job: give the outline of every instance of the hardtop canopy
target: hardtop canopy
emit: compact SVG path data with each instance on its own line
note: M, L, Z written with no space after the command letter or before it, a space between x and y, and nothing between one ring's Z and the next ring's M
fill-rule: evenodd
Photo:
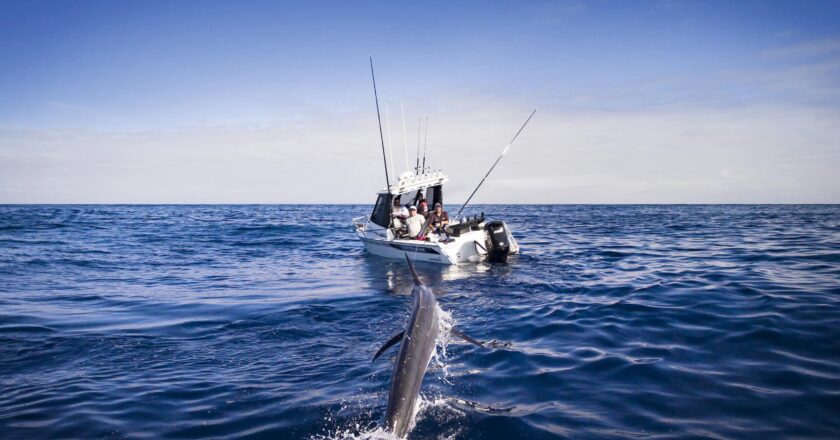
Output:
M406 193L419 190L423 190L429 187L442 185L448 182L449 178L441 171L432 171L418 175L408 172L400 175L397 182L390 185L390 187L381 189L378 194L391 194L393 195Z
M395 199L399 198L401 205L405 206L418 204L421 196L426 199L431 209L435 203L443 201L442 185L450 180L441 170L418 175L408 172L402 174L396 183L380 191L372 213L370 219L374 223L386 228L390 226L391 218L391 210ZM426 193L421 195L421 191Z

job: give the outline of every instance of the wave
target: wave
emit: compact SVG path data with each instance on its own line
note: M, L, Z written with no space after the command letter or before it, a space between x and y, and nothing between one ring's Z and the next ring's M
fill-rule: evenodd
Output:
M840 438L835 420L839 388L840 263L839 206L513 206L487 205L474 208L513 225L523 253L505 265L480 264L464 267L417 266L440 300L442 325L455 325L475 338L494 342L481 349L452 339L444 330L421 389L421 402L410 438L749 438ZM177 437L182 438L389 438L381 426L393 364L386 360L370 361L378 346L406 321L411 280L404 263L368 256L337 212L366 212L370 206L312 206L172 206L0 207L0 424L7 438Z

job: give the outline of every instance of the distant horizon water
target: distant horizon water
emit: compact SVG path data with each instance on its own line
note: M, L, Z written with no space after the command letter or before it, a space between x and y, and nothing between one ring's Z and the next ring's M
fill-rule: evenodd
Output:
M734 203L728 202L726 203L475 203L468 206L593 206L793 206L797 205L808 206L825 206L840 205L840 202L793 202L759 203L746 202L742 203ZM60 203L4 203L0 202L0 206L361 206L374 205L374 201L367 203L319 203L315 202L297 203L178 203ZM449 203L447 207L461 207L458 203Z

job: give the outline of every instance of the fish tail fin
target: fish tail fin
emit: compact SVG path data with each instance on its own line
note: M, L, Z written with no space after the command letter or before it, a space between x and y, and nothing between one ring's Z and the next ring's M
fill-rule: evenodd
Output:
M411 272L414 279L415 284L419 285L423 284L418 275L412 263L412 262L407 254L405 254L405 257L408 264Z

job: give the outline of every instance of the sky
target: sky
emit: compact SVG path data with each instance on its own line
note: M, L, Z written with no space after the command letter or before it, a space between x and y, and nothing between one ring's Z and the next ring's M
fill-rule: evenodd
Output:
M418 119L428 117L427 164L450 175L444 201L462 203L534 108L536 115L474 199L474 203L840 203L840 1L510 1L446 2L110 1L1 0L0 5L0 203L372 203L385 182L368 56L374 59L386 147L394 176L414 165L418 141Z

